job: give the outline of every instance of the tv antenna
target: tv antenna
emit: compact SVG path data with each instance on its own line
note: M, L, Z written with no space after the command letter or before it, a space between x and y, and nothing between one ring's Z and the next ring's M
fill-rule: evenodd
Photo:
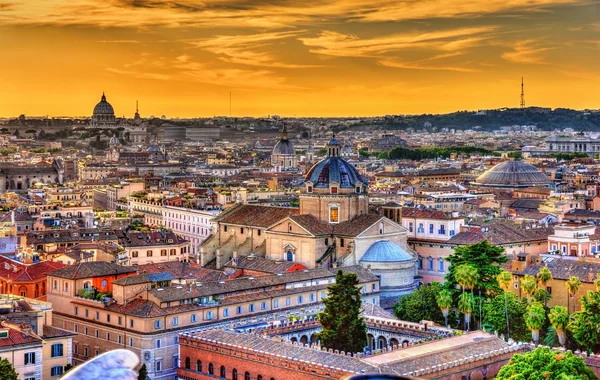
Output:
M524 85L524 80L522 76L521 90L520 103L520 108L525 108L525 102Z

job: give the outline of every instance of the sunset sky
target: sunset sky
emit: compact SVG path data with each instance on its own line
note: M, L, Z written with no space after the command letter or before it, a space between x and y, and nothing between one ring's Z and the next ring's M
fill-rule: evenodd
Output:
M521 76L525 76L526 105L600 109L600 2L596 0L309 0L0 0L0 116L36 115L65 116L89 116L104 90L118 116L132 117L139 99L141 116L193 117L229 114L229 92L233 93L233 116L357 116L448 112L518 106Z

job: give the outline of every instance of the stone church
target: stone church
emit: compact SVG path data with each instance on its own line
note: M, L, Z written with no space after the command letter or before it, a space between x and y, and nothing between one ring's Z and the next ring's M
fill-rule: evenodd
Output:
M252 255L278 261L290 261L297 262L308 268L322 267L329 268L358 265L371 269L381 280L382 297L394 297L412 291L416 285L416 254L407 247L407 232L405 228L384 216L369 213L368 181L359 174L356 168L340 157L340 144L334 136L327 145L327 157L314 165L306 174L304 187L299 197L300 208L287 208L239 204L224 212L217 218L215 232L201 245L199 261L203 265L209 265L221 268L235 257Z

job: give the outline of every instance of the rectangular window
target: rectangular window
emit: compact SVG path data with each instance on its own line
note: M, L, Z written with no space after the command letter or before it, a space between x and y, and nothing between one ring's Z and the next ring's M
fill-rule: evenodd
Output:
M85 316L86 318L89 317L89 311L87 308L85 311Z
M133 328L134 326L134 320L131 319L130 322L130 328Z
M330 210L330 223L338 223L339 221L339 209L336 207L331 207Z
M132 256L133 258L137 258L138 256L138 251L132 251Z
M155 329L160 329L161 327L161 320L156 320L155 323Z
M161 252L161 256L167 256L167 251L166 249L162 249Z
M155 344L155 348L161 348L161 340L159 339L157 339Z
M62 366L58 365L60 366L55 366L51 368L51 376L53 377L57 377L62 375L63 373L63 366Z
M84 347L84 356L86 357L90 356L88 354L88 347Z
M74 315L78 315L78 308L76 305L74 308Z
M418 230L417 228L417 233L424 233L424 227L423 223L419 223Z
M311 293L309 296L310 302L314 302L315 298L315 295Z
M273 306L274 308L278 308L278 299L275 299L273 302Z
M120 335L119 334L117 340L118 344L122 344L122 336Z
M178 336L176 336L178 335L174 336L174 343L175 345L179 343Z
M173 317L172 321L172 325L174 326L178 326L178 317Z
M99 317L99 313L100 312L96 311L96 318L94 319L99 320L100 318Z
M155 366L156 370L156 372L160 372L162 369L162 361L157 361Z
M97 328L95 332L95 337L98 338L99 338L99 331Z
M213 316L213 312L212 311L208 311L206 315L206 319L208 320L212 320Z
M122 323L122 318L120 315L118 318L118 325L121 325Z
M419 257L417 262L418 266L418 268L419 270L423 270L423 258L421 257Z
M411 222L409 222L409 232L413 232L413 223Z
M267 308L267 304L266 302L262 302L261 305L261 310L266 310Z
M196 314L192 314L191 317L191 322L194 323L197 321L197 317Z
M443 259L439 259L438 264L438 268L439 272L444 272L444 261Z
M427 268L428 271L432 271L433 269L433 260L430 256L430 258L428 258L428 264Z
M151 250L147 250L147 257L152 257L153 255L153 251Z
M254 304L250 304L249 307L249 312L254 312L255 310L255 306Z
M243 311L243 307L241 306L237 306L237 314L242 314Z
M107 322L110 323L111 321L111 315L109 314L107 314Z
M130 338L129 341L129 346L133 347L134 346L134 342L133 338Z
M290 297L286 297L286 306L289 306L291 304L291 300Z
M298 295L297 301L298 299L298 304L302 304L303 302L303 297L301 294L299 297Z
M110 334L108 331L106 334L106 340L109 341L110 341Z
M85 335L88 335L88 327L85 327Z
M35 364L35 352L29 352L24 354L24 364L27 365L31 365Z
M78 330L78 325L74 324L74 332L76 332L77 334Z
M223 312L224 317L228 317L229 315L229 309L227 308L225 308Z
M434 233L434 226L435 225L431 224L429 226L429 233L432 234Z
M53 344L51 347L51 357L59 357L63 356L63 344Z

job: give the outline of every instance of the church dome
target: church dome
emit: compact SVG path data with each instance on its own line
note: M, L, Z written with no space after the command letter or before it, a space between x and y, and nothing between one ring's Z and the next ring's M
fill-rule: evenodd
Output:
M107 102L106 97L103 92L103 94L101 98L101 100L94 108L93 115L96 116L101 116L99 115L108 116L114 116L114 110L111 104Z
M156 145L151 145L147 148L147 152L150 153L156 153L161 152L161 148Z
M532 186L545 185L550 182L547 176L534 166L521 161L506 161L496 165L478 177L475 182L476 185L492 187L528 187Z
M371 245L359 261L360 262L378 263L391 262L405 262L414 260L413 256L401 247L394 243L387 240L380 240Z
M363 185L368 184L368 179L363 178L355 167L340 157L339 158L340 144L334 136L328 144L328 157L315 164L308 172L305 178L305 182L311 182L314 188L329 188L332 182L337 182L341 188L354 189L358 185Z
M287 127L284 125L282 132L281 138L273 148L272 155L295 155L295 150L293 145L288 138L287 133Z

